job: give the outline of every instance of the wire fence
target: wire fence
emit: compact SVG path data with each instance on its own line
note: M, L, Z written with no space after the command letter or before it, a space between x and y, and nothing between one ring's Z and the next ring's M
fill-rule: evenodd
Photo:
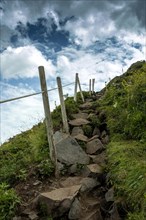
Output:
M44 91L40 91L42 92L38 92L26 95L22 96L9 99L0 101L0 105L1 104L13 101L25 98L37 95L44 93ZM46 90L49 92L55 90L59 89L56 87L54 88ZM70 85L75 84L75 82L71 83L61 86L63 87L66 87Z
M45 74L44 67L39 67L39 72L41 87L41 91L39 91L34 93L18 96L20 97L9 98L4 100L0 100L0 104L9 103L14 101L23 99L38 95L42 94L42 99L44 107L45 118L47 119L48 117L48 115L50 115L49 118L51 118L51 114L50 116L51 110L50 103L52 104L52 97L53 99L56 97L52 96L48 96L51 95L46 93L56 90L58 90L60 102L61 110L62 114L62 118L64 130L66 133L67 131L68 130L64 128L67 128L66 123L67 125L67 120L64 103L64 98L67 98L69 94L68 93L71 90L67 88L66 92L67 92L66 96L65 94L64 96L63 91L61 91L63 87L68 87L71 85L75 85L74 90L74 95L73 95L75 103L77 100L77 90L79 89L83 103L84 101L84 97L82 92L81 85L86 86L88 85L86 83L80 84L78 73L76 73L75 80L74 82L62 85L61 80L57 79L61 77L57 77L56 79L57 83L58 86L53 88L47 89L47 84ZM22 111L26 109L22 109L20 116L24 114L26 115L24 111ZM27 108L31 109L29 108L31 108L27 103ZM3 135L6 136L6 139L10 138L7 136L9 135ZM51 134L52 132L53 131L49 131L48 134ZM57 106L56 102L54 99L55 103L55 107ZM9 115L6 116L8 116L7 121L9 121ZM14 136L14 133L12 132L11 136ZM9 129L3 129L3 131L7 130ZM47 139L50 140L52 136ZM46 109L48 113L46 115ZM15 106L12 106L12 110L13 108ZM49 125L45 126L48 127L49 127ZM48 100L44 100L47 98ZM47 124L51 124L49 123L47 122ZM3 105L4 107L6 106L4 105ZM53 143L52 147L54 145ZM49 99L49 98L50 98L50 102ZM60 80L60 84L59 82Z

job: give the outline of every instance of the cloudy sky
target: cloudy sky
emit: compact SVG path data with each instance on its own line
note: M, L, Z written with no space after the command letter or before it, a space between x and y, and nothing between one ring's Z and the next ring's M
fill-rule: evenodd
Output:
M44 66L46 73L48 89L56 87L56 77L60 76L64 85L69 83L74 82L75 73L78 71L83 90L88 90L88 83L90 78L96 78L95 90L98 91L104 87L105 83L117 75L122 74L133 62L146 59L146 0L0 0L0 6L1 32L0 40L1 66L0 70L1 78L1 90L0 99L4 100L40 91L40 87L38 75L38 66ZM1 122L1 143L7 140L14 135L30 128L44 118L44 114L41 95L37 95L29 98L6 103L0 105ZM53 110L55 100L59 105L57 90L49 92L51 107ZM68 93L73 95L74 86L64 87L64 94Z

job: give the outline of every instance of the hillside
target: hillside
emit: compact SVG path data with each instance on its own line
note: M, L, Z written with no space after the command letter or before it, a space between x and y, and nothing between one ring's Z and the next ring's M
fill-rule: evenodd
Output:
M74 103L73 98L68 98L65 102L69 122L73 120L76 114L80 114L81 119L86 113L86 118L90 124L79 125L82 137L75 138L80 146L90 157L89 167L95 160L98 166L103 169L101 173L93 173L88 176L99 182L94 189L90 190L90 197L92 197L90 204L96 204L95 198L99 198L100 207L98 209L98 217L103 220L115 219L142 220L146 219L146 143L146 61L140 61L133 64L122 76L116 77L100 92L95 93L90 97L88 92L84 92L86 102L83 106L79 93L77 103ZM67 219L67 212L60 218L49 216L45 213L45 207L37 208L36 216L31 218L31 214L24 213L31 201L38 197L41 192L50 191L57 188L61 180L66 180L69 176L73 177L80 176L84 170L87 164L77 163L76 171L69 173L70 166L63 164L64 166L61 172L60 179L56 180L54 176L54 167L49 157L49 147L47 141L47 137L44 123L40 123L31 129L12 138L0 148L0 190L1 194L0 203L0 219L3 220L11 219L15 216L14 220L23 219ZM60 105L52 113L54 132L60 130L62 126ZM88 149L88 144L95 139L102 144L103 148L99 150ZM106 198L111 189L114 190L114 198L110 200ZM74 127L70 122L70 132L73 132ZM95 207L92 211L96 212ZM87 218L91 220L95 218Z

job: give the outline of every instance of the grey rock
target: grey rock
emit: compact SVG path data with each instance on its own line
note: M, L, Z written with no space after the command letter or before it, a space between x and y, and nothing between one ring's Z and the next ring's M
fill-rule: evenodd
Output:
M88 167L86 166L82 169L81 174L81 176L84 177L88 177L91 173Z
M83 179L83 177L78 176L76 177L69 177L64 180L60 182L60 187L68 187L76 185L81 185L81 183Z
M97 180L92 178L87 177L83 179L81 183L82 185L80 189L80 192L88 192L92 190L97 186L101 185L100 184Z
M23 219L19 216L15 216L15 218L14 216L12 220L19 220Z
M88 114L86 113L79 112L81 113L73 114L72 113L73 118L78 119L78 118L87 119L88 118Z
M100 203L97 197L93 197L95 196L88 194L90 193L83 193L79 200L82 208L81 214L79 219L82 220L103 220L101 216L100 209Z
M82 220L103 220L101 213L99 209L93 209L95 210L91 211L88 213L87 214L85 217L79 219Z
M85 103L81 105L80 104L80 108L86 110L91 108L92 106L92 102L87 102Z
M105 165L106 159L106 154L104 150L103 152L97 155L90 155L90 156L92 159L93 163L95 163L101 165Z
M36 214L33 210L29 215L29 219L32 220L38 220L39 218L37 214L37 212Z
M108 133L104 130L103 132L102 130L101 137L102 138L104 138L107 134Z
M68 216L69 219L79 219L81 214L81 206L80 202L76 197L75 199L71 206Z
M101 141L97 138L96 139L92 139L94 140L88 142L86 146L86 152L89 154L94 154L98 151L104 149L104 147Z
M97 135L99 138L101 134L99 128L95 127L93 131L93 136Z
M89 140L88 138L88 142L89 142L95 139L98 139L99 136L97 135L92 136Z
M78 127L74 127L72 130L71 136L75 136L79 134L84 134L83 130L81 129L83 128Z
M88 137L82 134L77 134L79 135L74 136L74 138L81 141L86 142L88 141Z
M53 190L50 192L41 193L38 199L39 203L46 206L46 211L48 215L52 215L52 217L57 217L61 216L70 209L71 204L75 197L78 193L80 188L81 188L81 185L74 185L74 186L63 188L61 188Z
M85 125L90 123L88 120L80 118L76 118L78 119L71 120L70 119L69 124L73 126L78 126Z
M71 165L68 169L68 173L71 174L76 174L78 171L77 164L75 164Z
M83 150L80 146L75 139L70 136L68 136L68 137L64 139L56 144L57 157L58 161L67 165L70 165L78 163L79 164L89 164L89 158L88 156Z
M58 169L59 171L63 171L64 169L64 165L62 163L58 162L57 165L58 163Z
M56 131L54 135L53 136L55 144L56 144L69 136L68 134L60 132L61 131Z
M121 220L120 216L118 212L117 205L114 203L112 210L109 211L109 212L111 216L110 215L110 220Z
M100 183L94 179L93 178L85 177L86 178L82 177L69 177L65 180L60 182L60 186L63 187L69 187L75 185L81 185L80 192L88 192L90 191L97 186L101 184Z
M108 144L109 142L109 136L107 134L106 136L101 139L103 140L101 140L103 144Z
M42 182L38 180L36 180L33 184L33 186L36 186L41 184Z
M103 220L100 210L95 208L95 209L91 211L88 213L87 214L87 215L79 219L82 220Z
M107 202L112 201L114 201L114 191L113 187L111 188L106 192L105 197L105 198Z
M89 164L91 165L87 165L88 170L89 168L90 173L94 173L92 174L96 173L94 174L99 174L103 173L103 169L100 165L96 164Z

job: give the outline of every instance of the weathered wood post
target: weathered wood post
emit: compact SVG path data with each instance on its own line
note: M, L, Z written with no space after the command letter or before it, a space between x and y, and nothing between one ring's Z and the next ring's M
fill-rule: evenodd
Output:
M94 89L95 79L92 79L92 95L94 93Z
M69 128L67 120L67 117L65 105L63 94L62 86L61 79L60 77L57 77L57 81L59 94L60 101L61 107L62 116L63 124L63 130L66 131L64 132L68 134L69 132Z
M75 78L75 85L74 96L74 100L76 103L77 99L77 89L78 77L78 73L76 73Z
M75 103L77 100L77 86L79 86L79 88L82 100L84 103L84 98L81 87L79 78L78 73L76 73L75 80L75 85L74 98Z
M81 96L83 103L85 101L84 98L81 87L79 77L77 74L77 81L78 83Z
M89 95L91 95L91 79L89 79Z
M58 177L59 175L58 167L57 163L57 159L56 148L54 143L53 134L53 127L52 123L50 107L49 102L48 94L47 90L47 86L46 81L44 67L42 66L40 66L38 67L39 71L40 83L41 85L42 95L44 107L45 117L45 121L47 130L48 144L49 142L50 157L53 163L54 163L55 169L55 176Z

